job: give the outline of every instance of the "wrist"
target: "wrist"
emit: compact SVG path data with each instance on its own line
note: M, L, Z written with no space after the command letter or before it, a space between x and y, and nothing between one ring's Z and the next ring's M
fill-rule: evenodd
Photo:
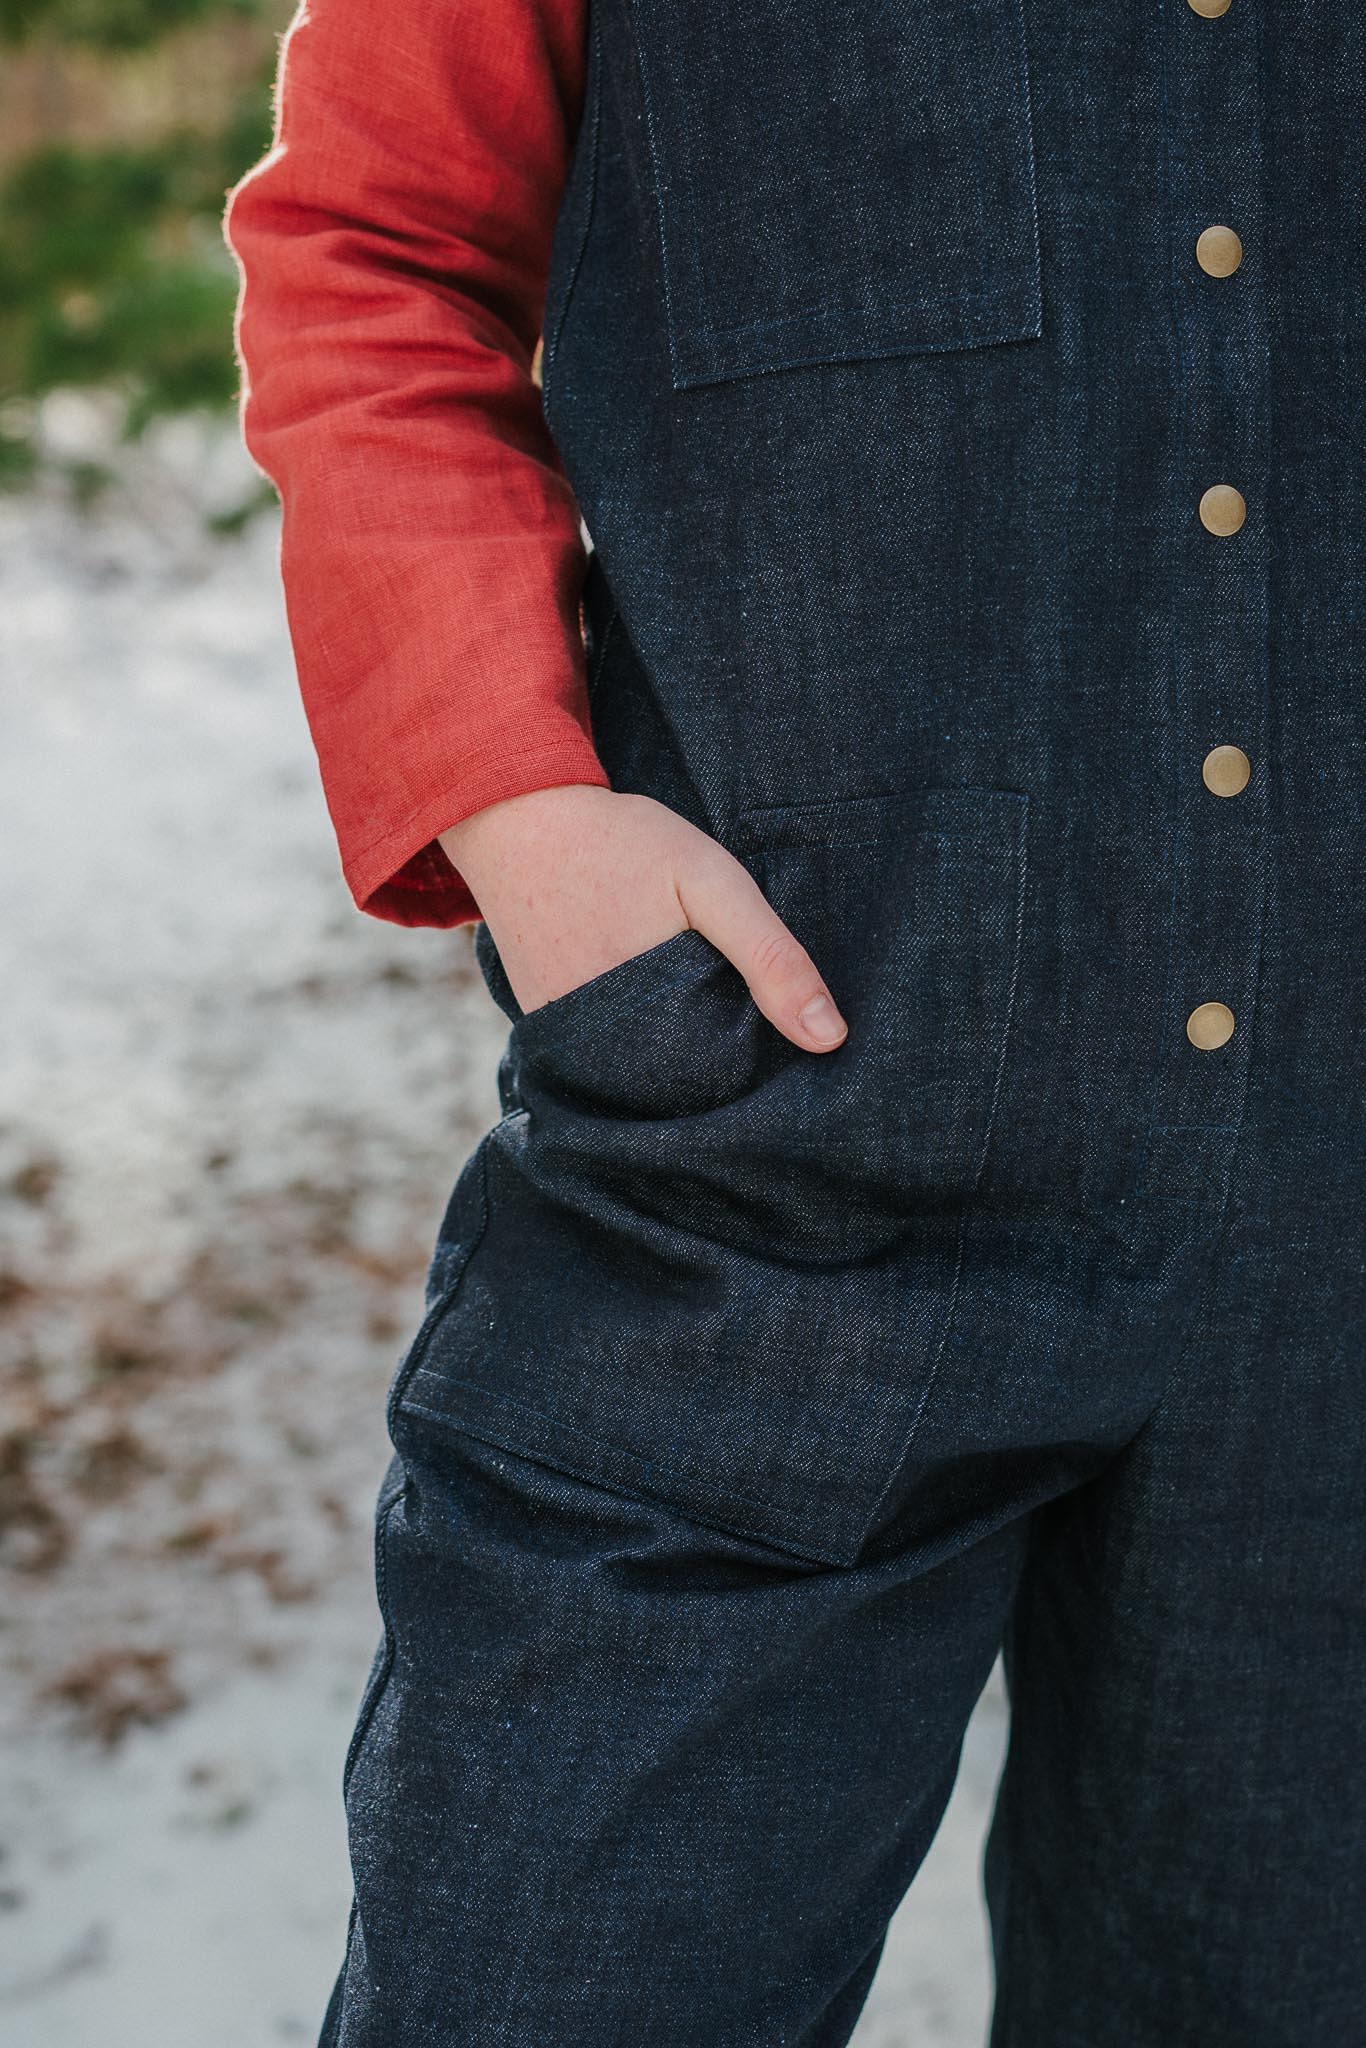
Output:
M437 834L438 842L453 866L472 882L472 870L486 870L505 861L513 851L525 856L542 837L562 840L585 796L601 797L605 792L594 784L566 784L520 793L483 807Z

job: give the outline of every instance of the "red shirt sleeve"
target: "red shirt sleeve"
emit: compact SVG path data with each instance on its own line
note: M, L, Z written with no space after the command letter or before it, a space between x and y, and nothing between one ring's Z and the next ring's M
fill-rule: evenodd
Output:
M299 680L349 887L361 908L404 924L452 925L479 915L469 891L434 841L437 833L497 799L563 783L607 784L589 736L579 598L585 561L578 509L545 421L530 368L541 325L550 241L582 104L587 0L301 0L280 54L274 147L229 193L224 227L242 274L236 327L245 442L283 498L282 577Z

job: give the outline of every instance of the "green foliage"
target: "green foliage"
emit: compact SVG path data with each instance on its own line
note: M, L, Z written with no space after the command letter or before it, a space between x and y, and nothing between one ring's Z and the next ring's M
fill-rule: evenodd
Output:
M225 15L256 17L261 13L260 0L0 0L0 40L16 44L41 33L57 41L86 44L113 52L148 47L178 28Z
M227 101L214 132L180 129L147 146L49 144L15 163L0 183L0 401L35 400L58 386L110 386L123 396L126 433L134 437L158 416L192 408L229 406L237 386L231 339L237 275L220 230L226 191L269 145L274 35L263 25L261 70L247 91ZM154 38L191 19L212 14L255 12L257 0L0 0L0 36L12 37L34 27L119 48ZM22 428L0 430L0 488L12 487L33 474L36 458Z
M0 429L0 490L14 490L32 481L37 467L36 453L28 436L8 429Z
M61 384L126 383L134 400L131 416L140 421L160 411L228 400L234 387L230 340L236 275L221 238L220 219L230 172L214 140L183 133L152 150L51 148L24 160L0 191L0 389L31 396ZM246 164L266 145L264 131Z

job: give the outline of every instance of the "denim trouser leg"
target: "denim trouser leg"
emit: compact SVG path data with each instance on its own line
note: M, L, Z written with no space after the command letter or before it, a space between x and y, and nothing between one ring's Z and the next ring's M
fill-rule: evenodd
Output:
M1095 1479L1035 1515L1008 1646L1013 1738L988 1863L998 1967L995 2048L1331 2048L1360 2036L1366 1968L1366 1765L1360 1710L1366 1679L1366 1490L1362 1462L1363 1250L1355 1173L1310 1129L1271 1143L1267 1123L1244 1146L1245 1167L1196 1326L1160 1408L1127 1448Z
M952 1532L953 1503L906 1509L863 1564L849 1572L804 1564L463 1438L427 1463L413 1464L383 1529L383 1590L394 1652L350 1777L349 1809L358 1906L349 1959L324 2039L329 2048L634 2048L638 2045L832 2048L848 2040L877 1962L887 1921L931 1840L951 1787L964 1725L994 1657L1022 1546L1016 1525L978 1537Z

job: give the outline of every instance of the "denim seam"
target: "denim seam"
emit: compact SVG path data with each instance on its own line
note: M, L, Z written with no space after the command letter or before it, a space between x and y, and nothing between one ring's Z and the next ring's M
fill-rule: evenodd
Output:
M602 59L599 27L594 13L590 19L590 58L592 78L591 104L588 110L588 127L584 216L564 293L552 331L545 339L542 360L542 410L548 407L558 351L584 258L593 222L597 191L601 118L601 81Z
M674 309L668 236L660 177L661 156L653 96L635 0L628 0L628 11L632 20L637 67L640 82L651 184L659 235L661 284L665 310L666 337L673 379L676 385L683 374L679 360L675 337L677 323Z
M853 847L884 843L889 827L882 821L889 806L919 809L951 807L980 814L1007 806L1016 811L1028 800L1025 792L971 785L928 784L851 796L749 804L733 814L722 831L731 848L760 852L798 847ZM943 822L925 822L905 829L903 837L933 837L956 849L956 859L978 859L983 865L1012 866L1018 854L1013 840L1003 846L997 830L985 844L972 831L958 832ZM878 814L879 829L858 831L858 837L837 831L839 819L861 808ZM831 826L809 838L782 838L783 823L804 817L821 818Z
M733 367L719 368L710 363L700 368L676 368L674 379L675 389L688 389L741 381L749 377L803 369L931 355L949 354L1037 340L1042 330L1038 323L1022 330L1018 324L1003 330L989 330L966 340L959 336L941 341L893 342L881 345L855 342L842 346L829 344L803 352L789 352L768 360L747 362Z
M844 850L885 845L887 832L875 832L853 837L838 835L816 839L794 839L768 838L745 842L745 851L766 852L803 850ZM974 849L970 841L932 826L913 828L908 838L932 838L942 842L955 861L990 867L1012 867L1014 856L985 849Z
M923 309L936 314L946 305L943 298L928 294L915 297L841 307L818 303L779 316L721 327L709 326L700 332L717 340L733 336L766 333L819 320L833 325L848 321L876 321L893 314ZM979 291L960 291L954 304L958 316L974 332L993 318L1001 302L1013 299L1022 290L1018 283L992 285ZM902 344L900 352L917 353L960 348L967 344L958 338L919 346ZM1025 338L1016 326L1004 335L993 331L990 340ZM1031 305L1037 295L1026 286Z
M959 1305L971 1203L979 1187L996 1127L1013 1027L1015 1004L1022 967L1026 885L1029 871L1026 798L1020 812L1016 835L1017 874L1011 970L990 1105L985 1121L971 1188L958 1224L953 1276L930 1366L915 1411L882 1487L864 1523L863 1542L871 1535L882 1507L913 1446L937 1386L941 1365Z
M1024 0L1015 0L1020 78L1023 101L1021 117L1029 194L1034 263L1034 303L1037 311L1038 333L1043 332L1043 265L1038 196L1037 152L1034 131L1032 64Z

